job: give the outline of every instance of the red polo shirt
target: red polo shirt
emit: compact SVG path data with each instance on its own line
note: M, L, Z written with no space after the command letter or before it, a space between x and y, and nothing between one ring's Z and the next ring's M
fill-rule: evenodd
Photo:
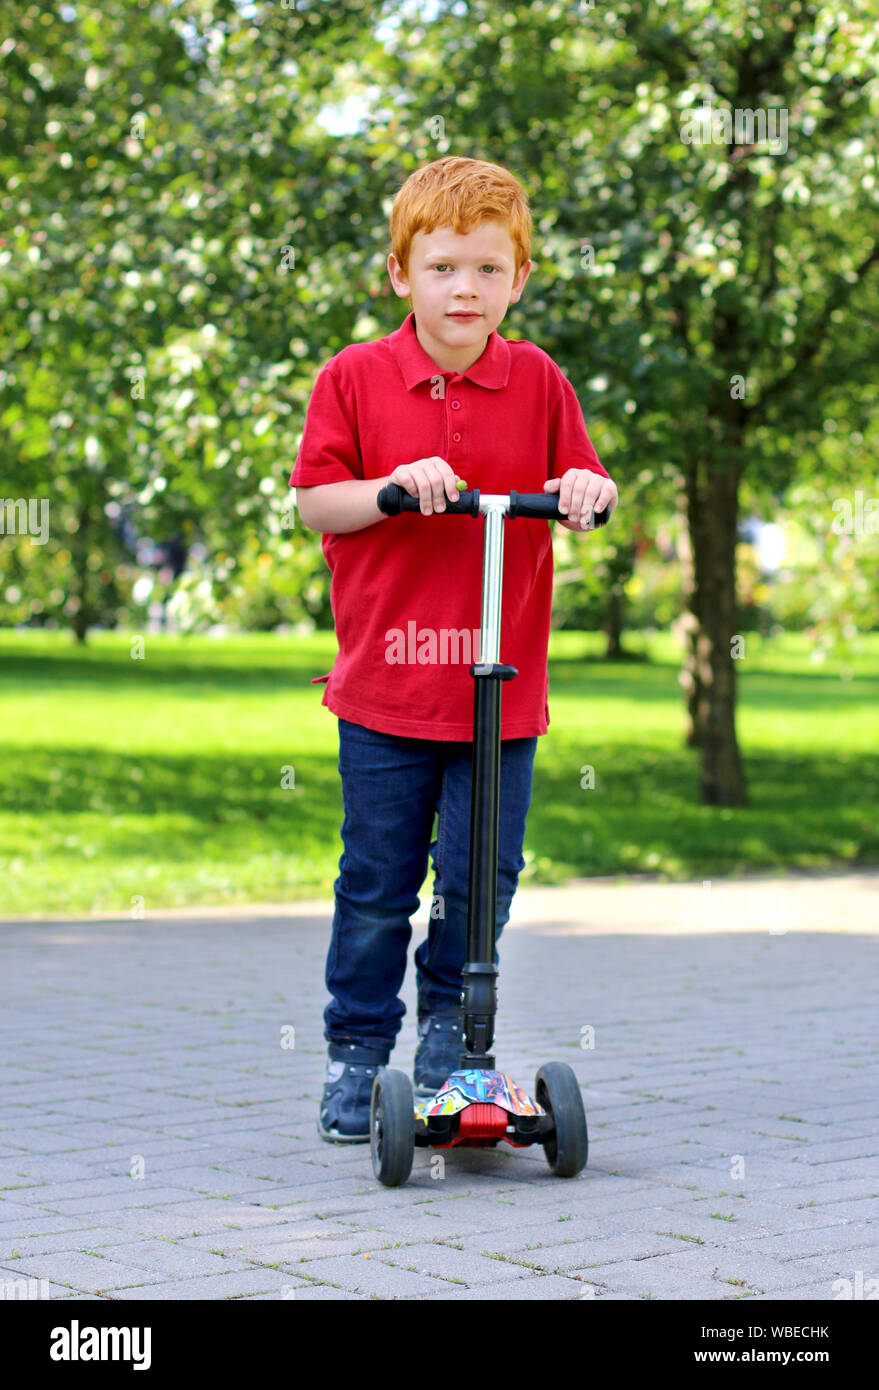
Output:
M572 468L588 468L607 477L588 436L575 391L556 363L533 342L506 340L493 331L480 358L463 373L440 369L418 342L412 312L397 331L377 341L349 345L326 364L316 378L290 486L310 487L354 479L384 478L398 466L435 455L443 458L468 485L485 493L543 492L543 482ZM383 732L420 739L472 741L474 681L468 667L478 657L472 632L480 627L484 518L405 513L348 534L324 533L321 547L332 575L331 599L339 651L325 688L322 703L341 718ZM518 676L502 685L502 739L545 734L549 724L547 656L553 581L551 522L516 518L504 523L504 565L500 661L518 668Z

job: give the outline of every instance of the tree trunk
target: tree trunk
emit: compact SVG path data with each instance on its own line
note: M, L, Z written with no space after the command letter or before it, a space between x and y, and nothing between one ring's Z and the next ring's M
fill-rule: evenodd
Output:
M739 469L703 461L690 471L686 490L693 574L691 611L695 620L690 641L694 683L689 695L692 722L691 741L701 749L701 797L703 804L730 806L747 804L747 796L735 725L736 699L736 657L742 638L736 631L736 554Z
M685 605L679 624L684 643L684 649L679 682L685 693L687 708L687 730L685 738L685 747L700 747L704 716L704 695L698 656L698 636L700 629L697 588L695 582L691 540L688 529L682 533L679 554ZM682 490L679 504L686 520L688 492Z
M72 615L71 626L78 644L85 645L88 631L91 625L91 616L89 609L88 537L89 527L89 510L87 505L83 505L78 512L76 533L71 537L70 546L72 554L74 575L73 594L79 601L76 612Z
M623 596L619 586L613 585L609 592L605 617L604 628L607 635L607 644L605 652L605 660L619 660L625 656L622 646L623 618Z
M622 637L625 626L625 587L634 573L636 557L636 546L634 542L628 543L620 542L610 548L606 561L608 581L607 598L602 627L607 635L606 660L624 660L630 655L623 648Z

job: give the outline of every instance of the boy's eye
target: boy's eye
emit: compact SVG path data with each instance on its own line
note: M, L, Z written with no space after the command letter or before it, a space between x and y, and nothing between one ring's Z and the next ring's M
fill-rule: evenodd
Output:
M442 271L450 268L449 263L438 263L433 268L437 271ZM496 271L497 267L488 263L479 268L483 270L489 270Z

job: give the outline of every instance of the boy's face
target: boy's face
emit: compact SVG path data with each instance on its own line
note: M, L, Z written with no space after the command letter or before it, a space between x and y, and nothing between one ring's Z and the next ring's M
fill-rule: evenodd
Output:
M487 221L465 234L456 234L450 227L436 228L429 233L417 232L412 240L407 274L403 273L393 254L388 257L388 271L396 294L402 298L411 297L416 323L416 336L426 352L443 370L464 371L481 356L490 333L500 325L510 304L519 299L534 263L527 261L516 275L514 243L504 224ZM466 312L470 317L455 317Z

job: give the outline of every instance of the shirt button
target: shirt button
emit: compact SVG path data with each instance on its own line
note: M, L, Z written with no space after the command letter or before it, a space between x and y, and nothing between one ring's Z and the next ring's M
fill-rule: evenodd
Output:
M460 408L460 402L457 400L453 400L451 403L451 408L456 410Z
M452 435L453 442L460 442L462 435L457 432Z

